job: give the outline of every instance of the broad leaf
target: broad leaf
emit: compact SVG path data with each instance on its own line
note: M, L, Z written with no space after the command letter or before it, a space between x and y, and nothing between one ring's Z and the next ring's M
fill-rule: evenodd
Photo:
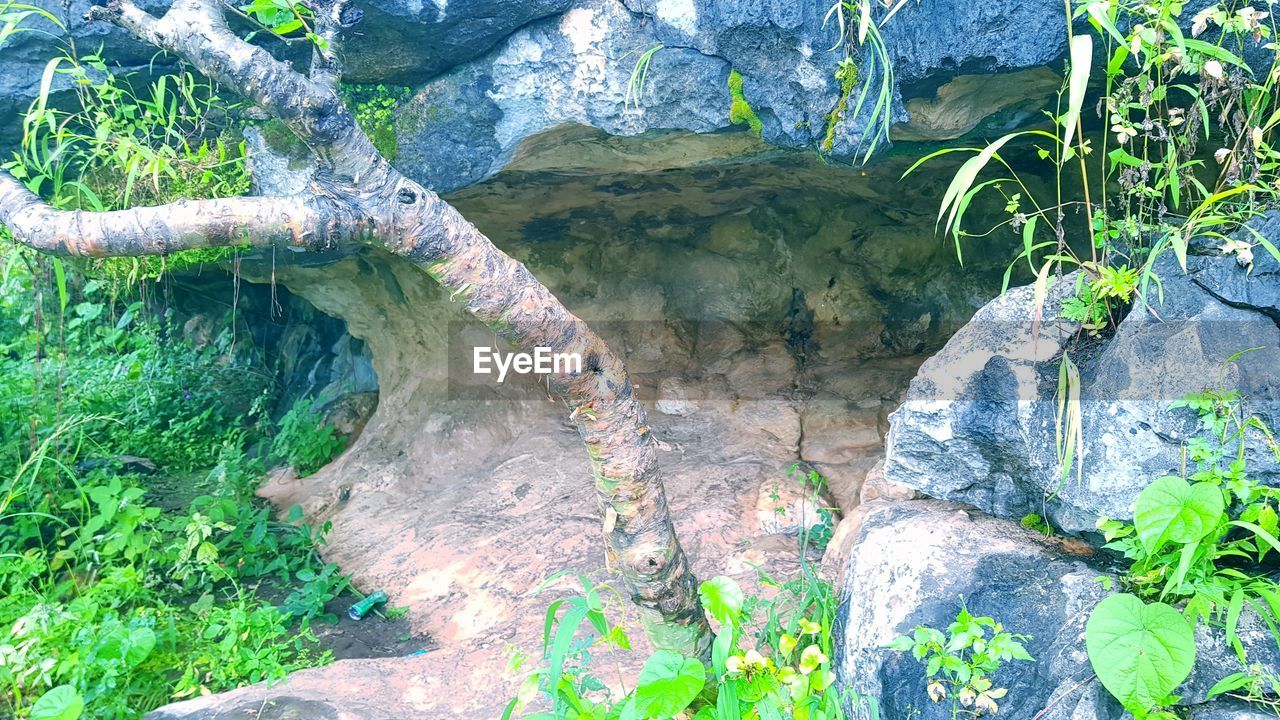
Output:
M1095 607L1086 625L1086 648L1093 668L1103 686L1129 711L1139 718L1161 702L1188 677L1194 665L1196 652L1193 628L1176 609L1163 603L1145 604L1134 595L1118 594L1107 598Z
M735 624L741 612L744 600L744 593L740 586L731 578L724 576L717 576L702 583L699 590L702 606L723 626L727 627Z
M706 673L701 661L685 657L674 651L662 649L655 652L646 662L640 674L635 695L635 707L639 717L667 719L687 708L703 689Z
M1154 552L1168 542L1183 544L1197 542L1216 527L1225 509L1221 490L1210 483L1197 483L1193 485L1178 477L1167 476L1157 480L1143 490L1138 497L1135 509L1134 525L1142 545L1149 552Z
M67 684L52 688L39 698L33 705L30 712L30 720L76 720L81 717L84 709L83 699L72 685Z

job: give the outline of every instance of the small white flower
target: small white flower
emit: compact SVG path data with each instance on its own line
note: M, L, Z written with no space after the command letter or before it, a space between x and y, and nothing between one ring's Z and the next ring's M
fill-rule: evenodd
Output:
M1224 74L1224 70L1222 64L1218 60L1210 59L1203 64L1202 69L1204 74L1215 80L1221 80Z

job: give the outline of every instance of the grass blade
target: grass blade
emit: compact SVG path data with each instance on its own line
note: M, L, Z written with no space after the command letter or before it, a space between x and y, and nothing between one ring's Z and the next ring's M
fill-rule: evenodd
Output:
M1071 57L1068 84L1068 109L1062 120L1064 127L1062 162L1066 162L1080 119L1081 110L1085 99L1091 69L1093 48L1092 35L1080 34L1071 39L1070 53Z

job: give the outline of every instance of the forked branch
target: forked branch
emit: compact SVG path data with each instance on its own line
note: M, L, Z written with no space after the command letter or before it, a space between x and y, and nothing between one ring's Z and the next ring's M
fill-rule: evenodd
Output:
M219 245L280 243L315 250L361 242L378 245L423 269L465 304L471 314L520 347L578 354L584 359L581 371L548 377L549 386L566 405L590 457L610 566L625 578L635 602L643 609L646 628L656 645L700 655L709 649L710 629L698 601L696 582L674 531L646 413L635 396L621 359L519 262L504 253L450 205L388 164L363 132L338 93L336 55L309 77L229 31L217 0L177 0L160 19L147 14L129 0L111 0L109 5L92 9L91 16L118 24L144 39L187 60L201 73L240 93L288 125L319 159L321 167L306 198L243 198L194 202L106 213L61 213L47 206L10 177L0 172L0 218L21 242L47 252L86 255L140 255ZM341 22L341 5L318 9L336 14L320 23L320 31L336 37L335 23Z

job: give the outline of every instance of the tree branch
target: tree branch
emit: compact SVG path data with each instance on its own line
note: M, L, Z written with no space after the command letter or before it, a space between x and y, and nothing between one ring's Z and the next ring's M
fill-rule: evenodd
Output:
M35 203L0 216L0 221L15 223L28 244L50 250L86 254L138 254L212 245L214 237L226 242L236 230L253 232L259 241L323 246L342 240L341 229L349 229L351 239L375 242L422 267L456 297L461 296L473 315L525 349L544 346L555 352L579 352L583 371L548 378L551 389L566 403L590 456L610 565L623 575L643 613L653 643L700 656L710 647L710 628L698 601L697 584L673 528L646 413L636 398L621 360L520 263L501 251L448 203L390 166L360 129L335 88L337 66L320 68L314 81L229 31L217 0L177 0L163 18L153 18L127 0L110 0L110 6L92 11L90 16L111 20L145 39L188 60L203 74L246 96L261 108L283 120L311 149L324 166L313 182L314 199L208 201L164 211L153 209L101 214L58 214L32 197L12 198L0 191L0 207ZM58 227L57 231L41 231L45 224Z
M95 257L161 255L188 249L245 245L258 246L281 245L315 251L326 250L353 239L357 223L346 221L338 203L323 197L242 197L195 201L180 201L166 205L108 212L60 211L44 202L9 174L0 169L0 223L8 228L18 242L41 252L58 255Z
M108 5L91 7L88 18L113 22L146 41L186 59L202 74L242 94L257 106L284 122L333 173L352 183L370 175L385 172L386 163L345 106L331 77L323 76L323 82L313 81L260 47L251 44L236 36L227 26L218 0L176 0L164 16L157 18L145 12L130 0L109 0Z

